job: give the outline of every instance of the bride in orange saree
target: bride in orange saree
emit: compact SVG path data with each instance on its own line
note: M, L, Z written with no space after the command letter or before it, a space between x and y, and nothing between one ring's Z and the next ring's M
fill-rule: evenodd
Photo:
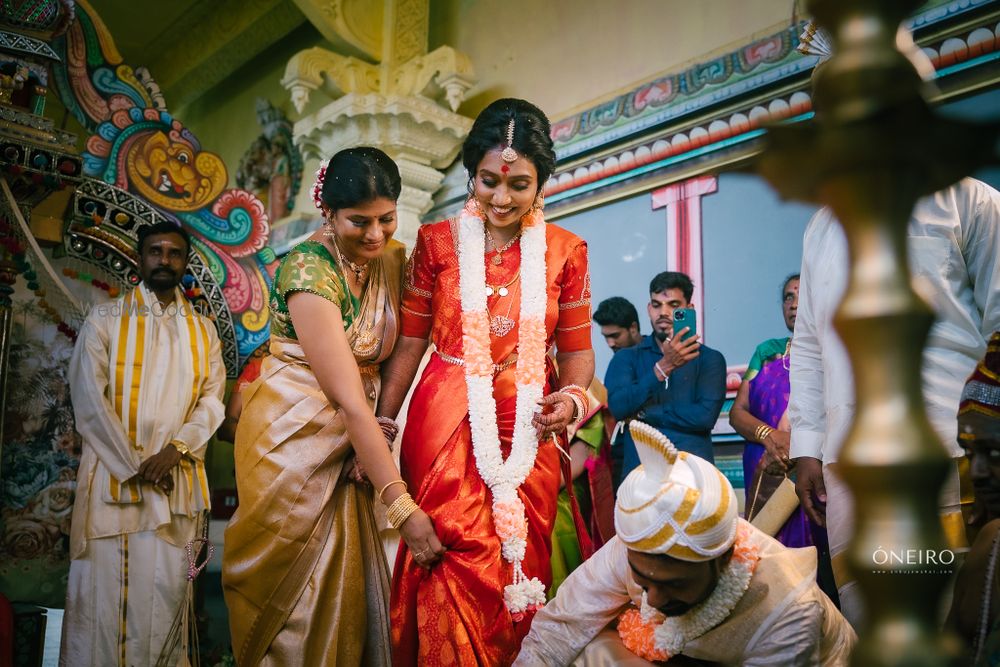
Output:
M398 552L392 587L391 619L394 665L507 665L512 662L550 583L551 538L560 486L559 446L565 450L565 428L584 412L584 389L592 380L594 364L590 330L590 286L585 241L543 220L540 191L556 163L547 120L541 111L523 100L503 99L488 106L477 119L463 148L463 161L470 174L470 199L459 218L422 227L404 279L400 340L386 365L379 414L394 419L430 339L436 348L412 396L401 448L401 471L421 508L429 514L446 552L431 568L420 568L405 545ZM554 344L557 350L558 376L545 353Z

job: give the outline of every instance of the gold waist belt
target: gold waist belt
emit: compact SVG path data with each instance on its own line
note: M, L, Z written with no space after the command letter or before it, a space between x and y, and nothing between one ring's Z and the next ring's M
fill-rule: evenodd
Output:
M495 363L493 365L493 371L495 375L515 365L518 357L517 353L512 353L509 357L499 364ZM444 361L451 364L461 366L465 365L464 359L452 356L436 350L436 354Z

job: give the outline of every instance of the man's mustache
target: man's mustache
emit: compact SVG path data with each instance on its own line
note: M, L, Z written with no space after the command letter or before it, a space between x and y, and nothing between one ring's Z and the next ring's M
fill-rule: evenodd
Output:
M685 614L693 608L691 605L683 604L677 605L667 605L659 608L658 611L667 616L679 616Z

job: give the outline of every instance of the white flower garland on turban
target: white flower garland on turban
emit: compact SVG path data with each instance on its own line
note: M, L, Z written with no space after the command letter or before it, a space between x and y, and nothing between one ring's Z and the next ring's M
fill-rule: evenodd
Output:
M687 452L679 452L665 436L655 429L639 421L632 421L630 430L642 464L628 475L620 487L615 508L615 524L618 537L631 549L645 553L664 554L681 560L695 562L711 560L725 553L735 542L738 520L737 498L731 484L717 468L703 459Z

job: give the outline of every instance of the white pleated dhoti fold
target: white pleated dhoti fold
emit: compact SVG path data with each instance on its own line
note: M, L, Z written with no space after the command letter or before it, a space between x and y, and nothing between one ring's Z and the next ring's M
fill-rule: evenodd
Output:
M155 530L88 540L86 550L82 557L71 561L59 664L66 667L114 666L141 667L156 665L178 610L185 601L187 566L186 551L156 536ZM175 649L167 664L175 665L181 654ZM188 519L174 516L175 521Z

